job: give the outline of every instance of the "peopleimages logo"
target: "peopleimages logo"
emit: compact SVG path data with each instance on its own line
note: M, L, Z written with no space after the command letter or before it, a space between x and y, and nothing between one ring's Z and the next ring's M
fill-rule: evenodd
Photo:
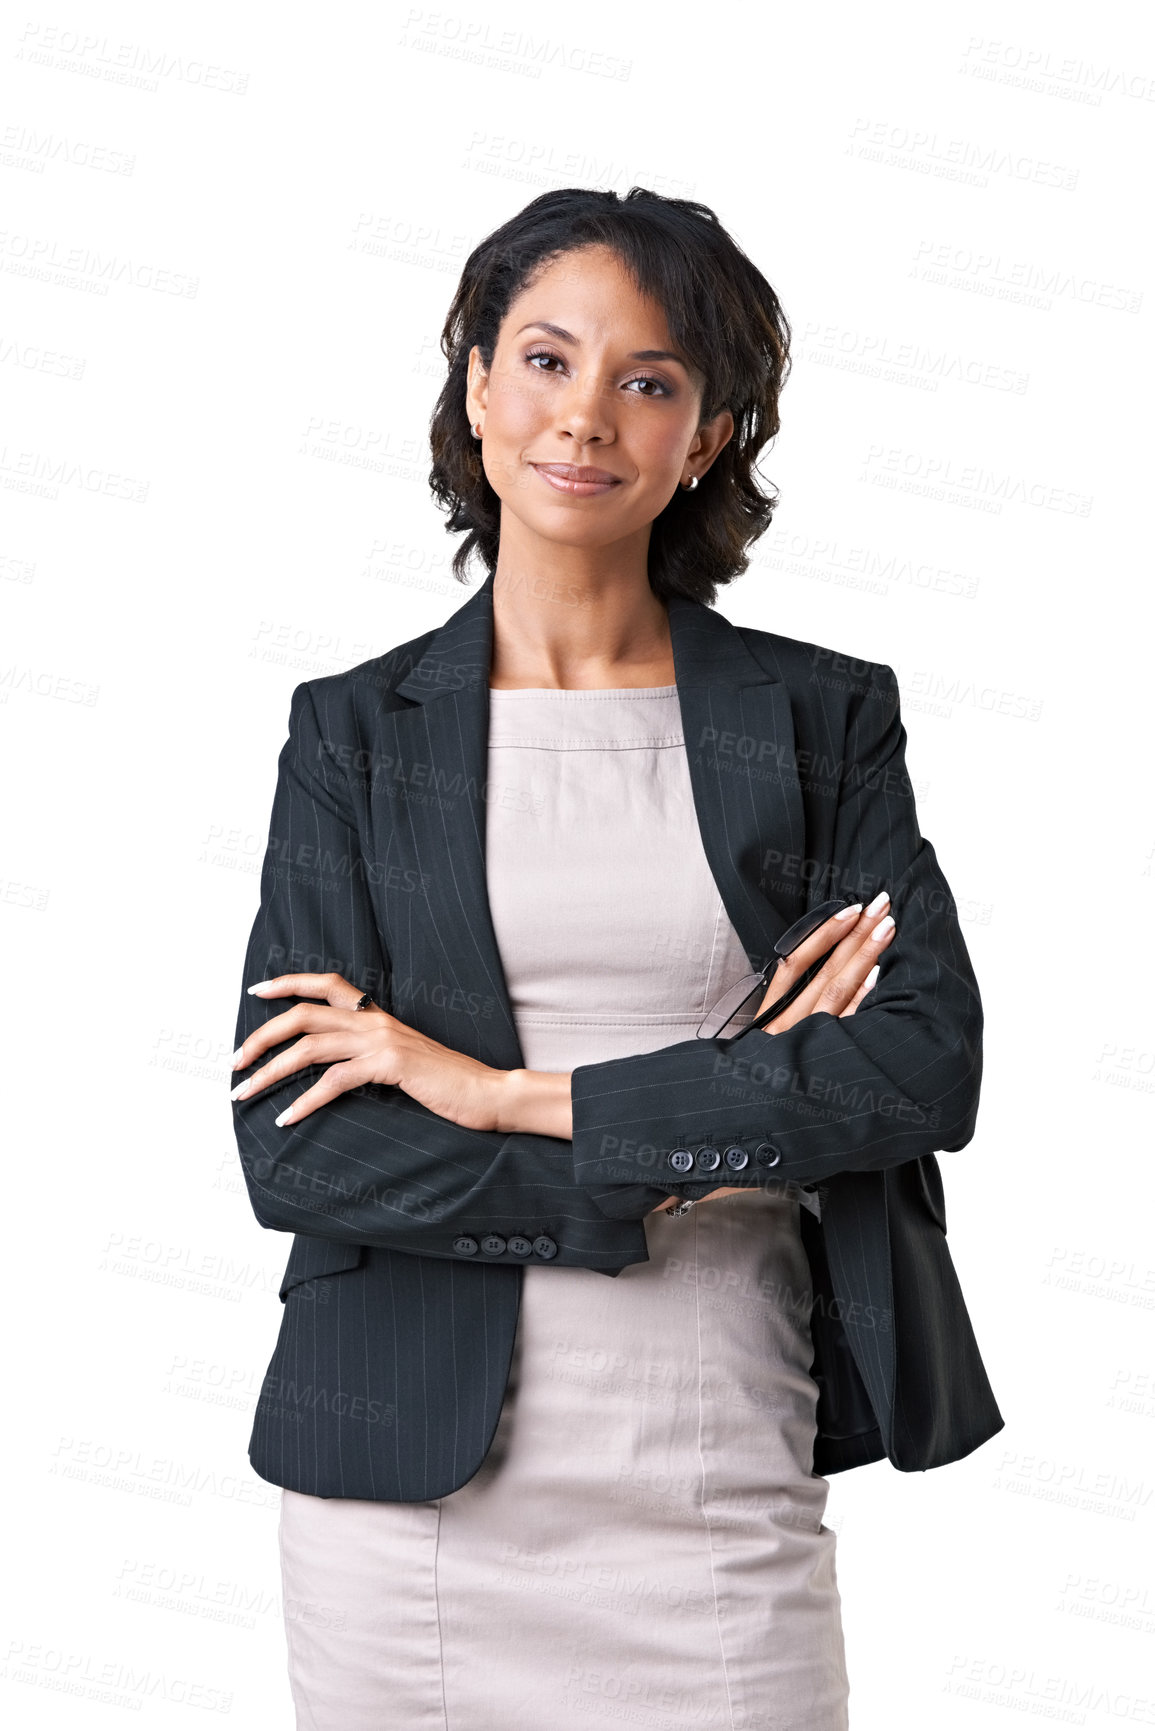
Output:
M1079 304L1135 314L1140 310L1144 296L1140 290L1081 274L1065 267L989 252L953 243L920 239L913 258L913 276L937 286L957 287L992 298L1010 300L1048 311L1056 298L1064 297Z
M862 159L905 168L981 187L989 186L992 175L1059 190L1076 190L1080 170L1036 158L1030 154L961 138L943 137L933 130L859 117L852 127L847 152Z
M1000 510L1004 504L1020 504L1089 518L1094 497L1037 478L986 467L978 463L958 462L951 456L872 444L863 458L866 467L860 479L882 485L912 482L923 488L939 490L930 496L970 495L989 509Z

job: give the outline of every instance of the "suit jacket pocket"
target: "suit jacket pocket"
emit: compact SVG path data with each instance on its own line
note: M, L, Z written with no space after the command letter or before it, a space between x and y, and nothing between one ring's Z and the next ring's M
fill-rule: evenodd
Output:
M358 1267L362 1262L366 1246L355 1243L345 1243L296 1234L279 1290L279 1296L283 1304L289 1291L302 1283L322 1276L340 1273Z

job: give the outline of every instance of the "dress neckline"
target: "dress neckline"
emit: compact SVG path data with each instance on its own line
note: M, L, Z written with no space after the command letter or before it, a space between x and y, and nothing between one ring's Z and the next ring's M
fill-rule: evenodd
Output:
M489 687L490 697L549 697L587 700L625 697L642 698L677 694L676 682L666 685L637 687L585 688L561 688L531 687L509 688Z

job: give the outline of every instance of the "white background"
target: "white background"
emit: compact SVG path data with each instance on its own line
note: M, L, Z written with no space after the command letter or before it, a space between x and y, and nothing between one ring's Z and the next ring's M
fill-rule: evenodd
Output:
M437 335L465 256L483 235L548 186L646 187L708 203L780 292L796 336L781 433L761 466L782 491L775 523L719 606L729 618L892 664L898 673L921 818L956 894L987 1011L986 1074L977 1137L944 1164L952 1250L1007 1428L962 1463L905 1475L883 1462L830 1480L856 1731L1015 1725L1020 1714L1090 1727L1152 1723L1155 1264L1148 1179L1155 1058L1148 966L1135 965L1155 908L1144 602L1150 581L1151 264L1144 217L1155 109L1155 45L1132 5L827 5L786 14L733 3L686 10L499 5L489 16L367 4L261 10L209 1L190 7L55 5L2 26L0 569L7 624L0 659L10 820L2 854L8 1128L6 1501L28 1541L3 1571L10 1722L34 1726L193 1725L214 1710L243 1727L290 1726L276 1552L277 1493L246 1462L252 1410L281 1316L276 1290L289 1242L257 1228L240 1179L227 1098L237 996L291 690L440 624L470 594L447 573L454 545L427 492L427 421L443 373Z

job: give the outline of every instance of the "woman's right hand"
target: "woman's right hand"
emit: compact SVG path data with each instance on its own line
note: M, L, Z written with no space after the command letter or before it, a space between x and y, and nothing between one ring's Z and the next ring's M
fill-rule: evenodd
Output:
M878 958L894 937L896 926L888 911L889 895L883 890L865 910L858 904L830 917L788 957L780 959L755 1016L789 991L796 981L829 949L830 955L814 977L784 1011L764 1027L767 1033L781 1032L813 1013L826 1012L840 1017L853 1015L878 978ZM749 1194L753 1186L724 1186L709 1192L702 1201L733 1194ZM678 1199L671 1197L652 1212L660 1212Z

